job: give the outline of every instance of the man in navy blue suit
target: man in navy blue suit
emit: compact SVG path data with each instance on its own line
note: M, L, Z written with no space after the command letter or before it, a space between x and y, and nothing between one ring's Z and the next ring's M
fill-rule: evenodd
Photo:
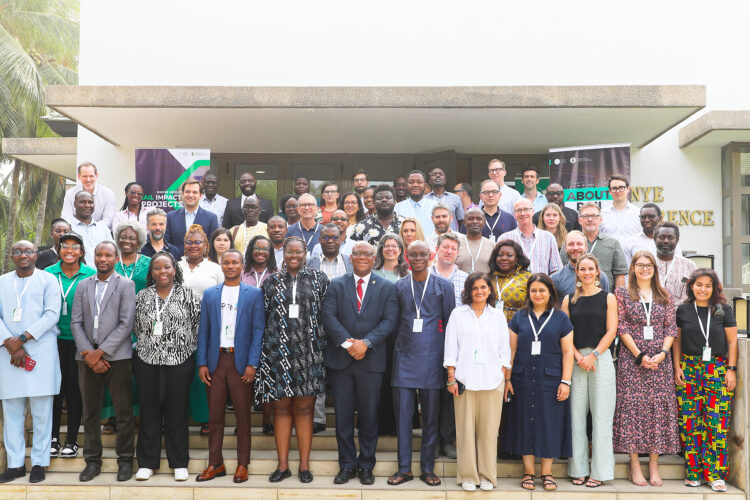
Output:
M444 330L456 303L452 283L440 276L429 272L430 247L424 242L417 239L408 246L407 256L413 273L398 280L395 285L400 309L398 333L394 349L392 382L395 406L398 417L398 472L387 480L389 485L399 485L414 478L411 469L412 445L412 419L415 406L415 398L418 390L422 413L421 480L430 486L440 485L441 481L434 473L434 456L438 434L438 418L440 391L445 391L445 371L442 365L444 346Z
M243 267L243 254L236 249L226 251L221 264L225 279L224 283L205 290L202 300L198 342L197 361L201 381L208 386L209 410L209 456L208 467L195 479L200 482L227 475L222 454L225 420L225 407L228 391L231 396L237 421L237 456L238 464L234 477L234 483L247 482L251 440L250 433L250 409L252 402L252 385L260 358L265 319L264 301L261 290L241 282Z
M336 413L336 432L340 470L334 479L334 484L343 484L358 474L361 484L374 484L373 472L378 436L378 408L383 374L386 368L386 337L395 329L398 313L398 304L394 285L387 280L371 274L375 256L374 248L368 243L361 241L354 243L350 257L353 271L332 280L323 301L323 322L327 338L327 343L324 358ZM354 410L358 412L358 422L360 453L357 457L354 439Z
M219 227L217 216L215 214L204 209L199 206L202 193L202 187L199 181L190 177L181 186L183 208L167 213L167 226L165 234L166 241L179 248L181 252L184 252L184 238L187 230L191 225L196 224L201 226L209 240L213 232Z

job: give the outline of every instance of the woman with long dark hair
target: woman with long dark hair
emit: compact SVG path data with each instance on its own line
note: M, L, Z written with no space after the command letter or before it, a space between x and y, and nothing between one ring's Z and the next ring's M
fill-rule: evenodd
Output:
M400 278L407 275L409 266L405 259L405 246L399 235L390 233L383 236L377 246L374 266L373 271L393 283Z
M348 220L347 237L351 236L357 223L361 221L366 217L362 202L358 194L354 192L348 192L341 196L338 208L346 213Z
M710 269L697 269L687 282L688 301L677 308L676 318L679 340L672 345L675 379L678 389L679 420L681 436L685 446L685 484L695 488L707 480L713 491L722 492L727 490L726 482L728 470L728 435L736 378L738 354L737 335L737 324L732 310L726 303L721 283L716 273Z
M144 194L144 189L142 185L136 182L130 182L125 186L124 190L126 196L120 211L114 214L112 220L111 228L115 228L121 223L129 219L137 220L145 229L148 226L147 215L148 210L142 207L142 201Z
M661 283L655 257L649 251L639 251L634 255L630 265L628 286L615 289L618 308L618 325L617 332L622 344L618 358L616 382L616 404L613 431L613 445L615 453L628 453L630 457L630 481L637 486L648 485L641 469L639 454L649 454L649 483L653 486L663 486L658 467L658 455L680 453L680 445L677 418L677 403L673 378L672 358L670 350L678 333L675 321L675 307L668 292Z
M220 227L213 232L210 238L208 257L210 261L220 265L221 263L221 259L226 251L234 246L231 230L227 228Z
M338 185L333 182L327 181L322 184L321 189L321 200L320 209L314 218L323 225L330 222L333 212L337 210L339 206L340 193Z
M523 456L523 474L521 485L524 489L535 490L535 457L541 457L541 477L544 490L551 491L558 489L552 473L552 462L554 458L571 456L571 422L569 398L574 359L573 326L567 315L557 308L557 293L551 279L544 273L535 273L530 276L527 283L527 301L525 307L516 312L509 325L512 360L511 378L505 380L505 396L514 395L507 409L508 417L503 434L502 447L505 452Z
M264 282L272 275L278 271L275 255L270 239L261 235L252 238L248 243L245 254L245 268L242 275L242 282L246 283L259 288L262 288Z

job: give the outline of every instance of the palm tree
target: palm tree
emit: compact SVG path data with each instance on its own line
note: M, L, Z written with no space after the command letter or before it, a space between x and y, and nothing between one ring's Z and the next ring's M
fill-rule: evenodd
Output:
M5 0L0 5L0 137L46 137L55 135L40 118L46 111L44 100L46 85L77 85L77 62L79 46L78 0ZM50 188L62 184L58 175L50 182L49 175L16 161L10 188L7 193L8 203L0 203L0 208L6 213L8 224L1 267L4 271L9 260L10 247L17 235L41 241L41 230L47 217L42 216L29 218L29 214L40 215L58 212L64 190ZM54 211L46 209L48 200L59 207ZM18 204L23 211L17 214ZM0 150L0 160L4 159ZM7 187L7 178L3 184Z

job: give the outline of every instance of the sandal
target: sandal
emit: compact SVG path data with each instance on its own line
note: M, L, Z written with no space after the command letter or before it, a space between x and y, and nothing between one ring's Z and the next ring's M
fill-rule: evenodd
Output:
M521 483L520 484L524 489L529 490L534 490L535 488L535 475L531 474L523 474Z
M395 486L413 480L414 478L412 474L405 473L401 472L398 472L394 475L389 477L386 484Z
M208 436L210 435L209 426L206 424L202 424L200 430L200 435L203 436Z
M112 434L116 433L117 429L115 421L109 420L102 426L102 434Z
M571 481L573 485L580 486L587 482L587 478L583 477L576 477L571 479Z
M596 488L602 486L603 482L590 478L586 480L585 486L588 488Z
M684 484L689 487L697 487L701 486L702 482L699 480L693 480L685 479Z
M711 489L715 492L726 492L727 488L726 484L724 480L719 479L711 482L710 485Z
M441 483L441 479L432 472L424 472L420 475L420 479L429 486L439 486Z
M545 491L553 491L557 489L557 484L554 479L555 478L551 475L541 475L542 483L543 483L543 487Z

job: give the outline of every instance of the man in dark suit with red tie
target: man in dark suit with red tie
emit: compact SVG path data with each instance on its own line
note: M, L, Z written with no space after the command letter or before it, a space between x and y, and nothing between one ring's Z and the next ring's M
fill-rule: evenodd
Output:
M374 248L368 243L360 241L354 244L351 255L352 272L332 280L323 301L323 321L327 338L327 344L324 358L336 413L336 432L340 470L334 479L334 484L343 484L358 474L361 484L374 484L373 472L378 436L378 407L381 383L386 366L386 338L394 330L398 315L398 303L395 287L387 280L371 274L375 256ZM357 458L354 440L354 411L358 411L358 423L360 452Z

